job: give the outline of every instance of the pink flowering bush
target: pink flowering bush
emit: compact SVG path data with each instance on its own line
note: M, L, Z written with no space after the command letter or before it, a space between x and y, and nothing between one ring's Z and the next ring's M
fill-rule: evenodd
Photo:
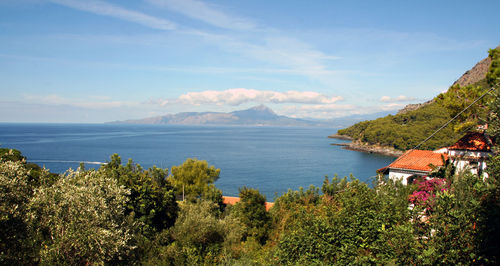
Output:
M447 191L448 187L445 179L439 178L431 178L433 179L428 179L421 181L417 180L416 179L414 183L418 185L418 187L409 197L409 201L416 206L424 207L424 209L428 211L432 210L434 203L434 199L437 193Z

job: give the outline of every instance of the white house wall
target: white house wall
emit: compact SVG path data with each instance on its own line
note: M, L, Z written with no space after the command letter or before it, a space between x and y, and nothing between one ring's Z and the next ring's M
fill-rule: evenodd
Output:
M487 178L488 176L489 175L485 172L486 166L487 168L486 162L481 160L477 162L477 166L471 166L471 162L467 160L459 159L454 160L454 164L458 173L468 170L473 174L478 175L478 171L479 169L483 177Z
M400 180L402 181L402 184L407 185L407 181L408 177L409 177L415 174L406 173L398 172L400 171L390 169L389 174L389 178L395 181Z

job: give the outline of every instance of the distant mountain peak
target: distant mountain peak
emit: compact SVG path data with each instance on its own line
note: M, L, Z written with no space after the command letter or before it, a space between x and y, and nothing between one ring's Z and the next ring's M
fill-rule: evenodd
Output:
M275 115L277 114L271 109L265 105L261 104L260 105L252 107L253 108L246 109L249 110L263 112L269 113Z
M264 105L259 105L248 109L230 112L231 113L207 112L196 113L192 112L188 113L180 113L134 120L116 121L111 123L140 124L165 124L188 125L255 125L260 126L264 125L271 126L312 126L325 125L320 122L301 119L296 119L278 115L271 109Z
M241 119L260 120L275 120L279 118L279 117L274 111L267 107L263 105L260 105L244 110L230 112Z

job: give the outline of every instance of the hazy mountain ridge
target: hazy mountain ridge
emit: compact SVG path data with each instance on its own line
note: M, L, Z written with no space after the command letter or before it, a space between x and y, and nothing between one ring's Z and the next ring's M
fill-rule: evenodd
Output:
M320 121L311 121L303 119L297 119L278 115L271 109L263 105L260 105L249 109L236 111L227 113L221 112L186 112L161 116L133 120L115 121L109 123L118 124L161 124L184 125L248 125L271 126L328 126L328 124Z
M141 119L136 119L108 122L114 124L148 124L193 125L237 125L260 126L308 126L331 127L345 127L357 122L375 118L395 112L382 112L370 114L354 115L325 120L317 119L309 119L293 118L276 114L273 110L263 105L259 105L248 109L235 111L227 113L221 112L185 112Z

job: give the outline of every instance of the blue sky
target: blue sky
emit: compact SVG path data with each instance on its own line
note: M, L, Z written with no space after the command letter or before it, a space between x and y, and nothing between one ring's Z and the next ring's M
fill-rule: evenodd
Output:
M100 122L153 116L188 111L234 111L263 103L282 115L309 118L329 118L399 109L407 104L427 101L443 91L476 63L487 55L487 50L500 44L499 1L259 1L139 0L1 0L0 8L0 122Z

